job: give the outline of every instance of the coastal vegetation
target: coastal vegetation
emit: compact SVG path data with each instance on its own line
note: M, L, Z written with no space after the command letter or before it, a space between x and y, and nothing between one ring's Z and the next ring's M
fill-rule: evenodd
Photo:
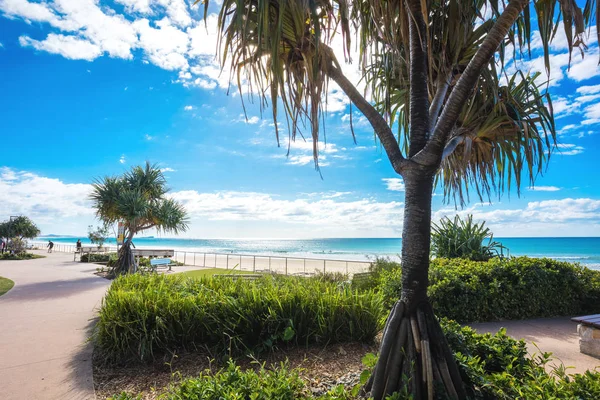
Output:
M592 270L580 265L544 258L516 257L512 258L494 258L483 263L459 258L453 259L435 259L430 262L428 296L436 313L440 316L463 323L511 320L588 314L600 312L600 271ZM374 290L383 296L385 304L389 307L393 305L402 289L402 269L401 264L380 258L371 269L377 272L353 281L353 286L359 290Z
M343 342L372 342L381 329L385 316L382 296L372 291L358 292L352 289L318 279L291 277L264 276L259 279L251 280L212 277L195 279L179 275L134 275L117 278L112 284L103 301L93 339L97 353L105 359L115 361L145 361L153 359L155 355L206 347L229 354L268 350L280 345L333 344Z
M458 214L452 220L447 217L442 218L438 224L432 223L431 246L431 251L433 256L440 258L463 258L475 261L486 261L494 257L503 256L505 251L507 254L509 250L500 243L493 240L493 235L489 228L485 228L485 221L477 222L473 222L473 216L469 214L464 221Z
M472 329L447 320L441 320L441 328L448 339L449 347L459 363L458 369L465 384L467 398L475 400L550 399L600 399L600 372L589 371L584 374L567 375L568 371L563 367L553 367L549 354L543 353L530 358L524 341L512 340L503 329L495 334L478 334ZM373 372L377 359L376 355L367 353L363 358L364 371L356 383L349 386L337 385L322 394L313 394L306 381L300 378L301 370L290 369L286 364L273 365L255 364L253 368L242 369L232 360L226 361L221 369L216 365L194 377L179 377L166 388L155 390L154 394L165 400L194 399L212 400L229 399L286 400L349 400L361 398L362 386ZM142 396L135 393L122 392L111 400L141 400ZM414 399L405 390L385 398L388 400L405 400Z
M98 226L95 228L91 224L88 228L88 238L92 244L97 244L98 248L102 248L105 242L108 240L110 232L109 233L109 229L108 225Z
M118 254L118 258L112 267L110 275L115 276L136 272L137 267L132 250L132 239L138 233L152 228L159 232L176 234L187 231L187 215L182 205L167 197L168 190L165 178L160 168L147 162L144 166L135 166L121 176L115 177L105 177L94 182L90 197L98 219L106 226L122 222L124 229L124 240Z
M14 286L14 282L12 280L0 276L0 296L1 296L8 292Z
M555 33L562 23L566 35L569 58L574 48L587 49L584 40L585 25L592 21L595 1L589 0L582 11L575 1L543 1L513 0L501 5L496 1L451 2L397 1L346 1L292 2L273 0L244 1L226 0L219 3L220 54L223 63L237 79L239 91L250 90L259 96L261 107L271 104L276 136L279 141L278 112L283 109L292 140L303 126L308 126L312 135L315 164L318 169L320 124L327 102L327 90L332 80L352 103L366 118L387 155L394 171L403 178L405 189L402 243L401 293L393 307L384 332L377 364L366 389L375 400L380 400L393 393L406 390L414 399L441 397L466 398L466 386L427 296L430 261L431 209L433 188L436 180L442 187L446 196L463 205L469 198L469 190L474 190L480 199L514 188L518 193L523 182L534 183L535 177L542 173L556 142L556 132L550 98L537 74L529 75L518 69L514 73L504 67L531 56L532 22L537 24L546 70L550 71L549 47ZM361 93L345 75L333 47L338 37L335 47L341 47L347 62L353 47L360 49L361 77L369 90ZM210 1L204 1L205 15Z
M39 258L41 257L26 252L27 248L27 244L26 239L32 239L36 237L40 234L40 231L36 224L29 218L25 216L17 216L17 217L0 223L0 239L4 239L6 244L5 252L0 255L0 260L17 260Z

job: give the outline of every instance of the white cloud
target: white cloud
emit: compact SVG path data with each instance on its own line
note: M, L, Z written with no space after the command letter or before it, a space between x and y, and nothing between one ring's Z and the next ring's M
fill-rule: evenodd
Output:
M561 188L554 186L536 186L534 187L530 187L529 190L532 191L538 191L553 192L561 190Z
M437 221L446 216L451 217L456 214L463 216L473 213L475 220L486 221L486 225L493 231L496 237L526 236L540 236L540 232L545 236L592 236L600 227L600 200L585 198L574 199L570 198L530 202L523 209L495 209L491 206L478 204L457 212L454 208L440 209L433 213L433 221Z
M139 44L152 63L166 70L179 70L188 68L188 62L186 56L189 44L189 38L187 34L171 24L169 19L165 18L156 22L157 28L152 27L149 20L145 19L137 20L133 22L133 26L139 34Z
M593 94L600 93L600 84L596 85L590 86L581 86L576 89L576 92L583 95L588 95Z
M29 172L19 171L3 166L0 170L0 203L2 207L0 211L0 221L11 215L28 215L36 222L49 223L54 223L62 218L78 216L93 216L93 211L88 197L91 190L91 185L85 184L69 184L57 179L43 177Z
M400 178L383 178L382 181L385 182L387 190L394 191L404 191L405 189L405 185L402 179Z
M124 164L126 163L126 157L123 153L123 156L122 154L119 160L119 163Z
M311 201L301 199L291 200L279 199L269 194L249 192L233 192L201 193L194 191L181 191L173 193L171 197L183 203L192 218L198 218L221 221L285 221L289 223L305 225L322 228L341 226L353 229L398 228L403 211L402 203L396 202L383 203L368 199L362 199L354 201L335 201L331 198Z
M144 134L146 135L144 136L147 141L151 141L155 138L154 137L148 134Z
M0 48L3 48L4 46L0 41Z
M581 154L584 151L584 147L573 144L562 143L558 144L557 143L558 153L559 154L569 156Z
M160 171L164 173L167 172L176 172L176 170L172 168L168 167L164 167L166 168L161 168Z
M99 57L102 53L100 47L86 40L78 38L74 36L68 36L53 34L49 34L45 40L39 41L30 38L26 36L20 36L19 41L20 45L24 47L32 47L37 50L44 51L55 54L59 54L68 59L77 59L91 61Z
M185 111L190 111L194 109L194 106L190 105L186 105L184 108Z

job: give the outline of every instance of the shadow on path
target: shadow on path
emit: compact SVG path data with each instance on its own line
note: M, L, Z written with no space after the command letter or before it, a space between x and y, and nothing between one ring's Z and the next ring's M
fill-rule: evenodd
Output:
M91 400L95 399L93 377L93 345L90 339L98 319L97 317L88 321L87 325L83 329L86 338L86 342L80 344L68 362L67 361L68 376L63 383L68 386L72 392L81 394L85 393L89 393L94 396L89 398ZM80 400L87 400L88 398L84 398Z
M15 285L8 296L3 296L0 301L5 302L9 302L39 300L67 297L86 291L95 289L103 285L106 285L106 281L102 278L94 276L71 280L62 280Z

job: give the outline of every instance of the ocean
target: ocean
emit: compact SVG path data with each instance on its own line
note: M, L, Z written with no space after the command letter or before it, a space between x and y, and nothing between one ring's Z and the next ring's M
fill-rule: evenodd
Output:
M179 251L210 253L229 253L245 255L269 255L273 256L364 261L380 257L388 257L398 260L401 247L401 238L368 238L273 240L235 239L197 239L140 237L134 239L134 244L139 248L150 248L173 249ZM508 248L511 256L547 257L570 262L578 262L591 268L600 270L600 237L572 238L494 238ZM40 237L36 240L46 240L51 239L56 243L74 244L78 237ZM81 237L83 244L90 244L88 238ZM107 245L115 245L115 239L107 241Z

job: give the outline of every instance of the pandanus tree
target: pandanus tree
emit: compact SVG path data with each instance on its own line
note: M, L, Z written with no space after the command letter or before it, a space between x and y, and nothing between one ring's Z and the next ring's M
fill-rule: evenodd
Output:
M467 1L445 0L224 0L220 5L218 21L220 36L218 53L223 67L228 67L241 92L246 91L258 97L262 109L270 102L278 141L279 131L277 121L282 109L292 141L303 125L311 131L316 167L321 124L326 109L328 85L333 81L348 97L350 101L369 121L394 170L405 182L405 195L402 240L402 291L387 320L375 369L366 389L375 400L402 389L407 389L415 399L440 397L462 398L466 395L458 368L427 297L430 249L432 193L436 182L442 186L446 196L462 204L473 190L481 198L522 186L523 180L532 184L535 177L542 172L555 144L555 130L550 97L537 77L519 70L519 60L531 57L532 25L537 23L546 69L550 69L549 44L561 25L567 39L570 55L575 46L584 50L584 27L594 19L595 1L589 0L582 11L574 0L477 0ZM360 90L346 76L334 50L334 46L340 46L347 62L354 46L359 49L359 59L365 90ZM204 0L206 17L209 4Z
M111 177L105 177L94 182L90 197L96 210L96 217L107 225L113 225L118 222L122 222L125 229L124 242L119 250L118 259L112 270L112 276L136 272L136 265L132 248L132 239L138 233L152 228L160 232L177 234L187 230L187 215L182 205L167 197L168 189L162 171L156 166L146 162L145 166L136 166L121 176Z

